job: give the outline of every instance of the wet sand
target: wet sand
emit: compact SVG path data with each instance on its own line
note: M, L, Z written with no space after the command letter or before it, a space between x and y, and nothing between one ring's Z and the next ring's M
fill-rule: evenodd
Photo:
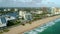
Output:
M41 25L43 25L43 24L53 20L57 18L60 18L60 15L58 16L49 17L42 19L32 22L32 24L28 24L28 23L24 26L20 25L12 28L11 27L9 32L3 33L4 34L24 34L22 33L33 29Z

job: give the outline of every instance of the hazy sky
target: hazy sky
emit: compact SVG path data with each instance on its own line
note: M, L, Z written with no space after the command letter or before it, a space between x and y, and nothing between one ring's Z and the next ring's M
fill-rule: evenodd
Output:
M0 0L0 7L40 7L44 6L49 7L54 7L52 6L56 7L60 7L60 0Z

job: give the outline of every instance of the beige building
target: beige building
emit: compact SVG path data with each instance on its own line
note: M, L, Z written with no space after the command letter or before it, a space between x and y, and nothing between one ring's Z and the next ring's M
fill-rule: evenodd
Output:
M60 9L55 7L53 7L51 8L51 12L54 16L56 14L60 14Z
M42 14L44 12L39 10L38 10L36 11L31 11L31 13L36 14Z

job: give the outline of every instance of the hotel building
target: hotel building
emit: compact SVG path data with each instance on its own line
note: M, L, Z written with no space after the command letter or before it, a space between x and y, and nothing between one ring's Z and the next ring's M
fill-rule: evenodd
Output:
M32 16L31 13L30 13L26 11L21 11L19 10L18 12L18 9L14 9L13 13L11 10L11 8L7 8L9 9L3 9L4 13L5 11L8 13L2 14L0 16L0 27L2 27L7 26L7 22L10 20L13 20L19 18L23 18L25 20L32 20ZM11 11L11 12L7 12L9 11ZM2 11L2 10L1 9L1 11Z

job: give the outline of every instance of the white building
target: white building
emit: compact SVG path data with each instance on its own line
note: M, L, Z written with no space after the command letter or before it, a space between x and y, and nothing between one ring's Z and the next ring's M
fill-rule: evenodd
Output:
M19 11L19 16L23 17L25 21L26 20L31 20L32 18L32 17L31 13L27 13L26 11Z
M2 27L7 26L7 22L8 20L12 20L16 19L16 17L17 15L14 16L13 14L15 13L10 13L12 14L8 14L0 16L0 27Z
M17 11L19 10L15 8L15 11Z
M60 14L60 9L58 8L52 7L51 10L51 12L53 15Z
M7 22L8 20L12 20L16 19L16 18L18 14L15 12L13 13L8 13L4 15L0 15L0 27L2 27L7 26ZM3 9L3 11L10 11L12 9ZM14 10L17 11L17 9Z
M60 7L58 11L59 11L58 13L60 14L60 13Z
M31 13L36 14L42 14L44 12L39 10L38 10L36 11L31 11Z
M3 16L1 16L0 19L0 27L2 27L7 26L7 22L8 20L12 20L17 19L15 17L7 15Z
M37 11L36 14L42 14L44 12L42 11Z
M12 16L6 15L6 17L5 17L7 21L10 20L16 19L16 18Z
M7 11L7 9L4 9L4 11Z
M12 9L7 9L9 11Z
M2 27L6 26L6 22L7 22L4 17L1 17L0 20L0 27Z

